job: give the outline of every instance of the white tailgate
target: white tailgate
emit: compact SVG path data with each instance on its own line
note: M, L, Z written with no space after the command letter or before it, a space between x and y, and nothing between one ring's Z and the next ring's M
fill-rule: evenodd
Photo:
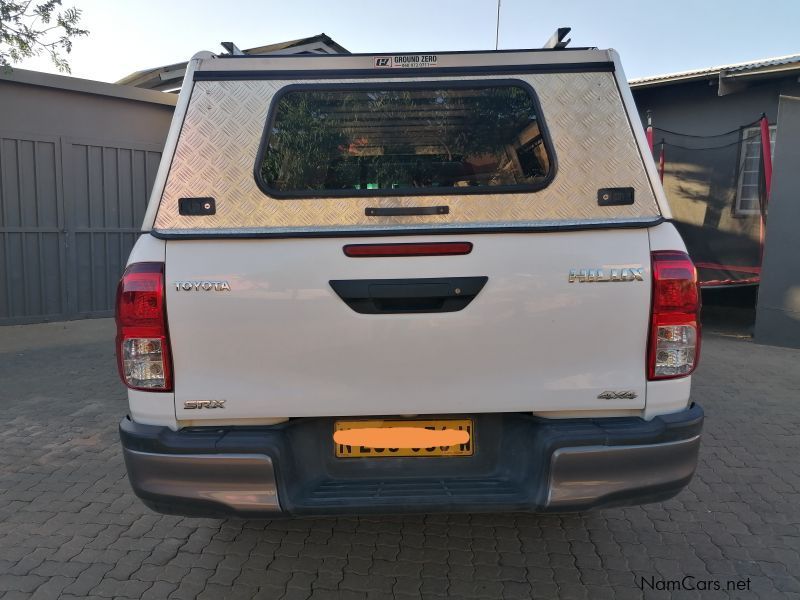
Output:
M379 238L332 238L168 241L166 254L167 306L175 375L176 414L178 419L229 419L308 416L377 415L638 408L645 404L645 361L651 285L648 237L646 228L570 232ZM334 293L328 280L354 279L452 277L488 276L488 282L472 303L459 312L419 314L357 314ZM463 256L376 258L347 258L341 248L348 243L416 242L473 241L473 253ZM644 281L589 283L568 283L570 269L643 267ZM231 291L176 291L175 280L228 281ZM185 410L185 400L225 400L224 409ZM636 398L599 399L605 391L636 393Z

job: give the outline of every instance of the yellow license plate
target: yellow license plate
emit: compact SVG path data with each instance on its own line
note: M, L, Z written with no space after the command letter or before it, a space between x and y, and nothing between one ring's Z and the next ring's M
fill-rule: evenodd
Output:
M340 458L374 457L420 457L471 456L474 452L473 422L470 418L459 420L381 420L335 421L333 435L336 456Z

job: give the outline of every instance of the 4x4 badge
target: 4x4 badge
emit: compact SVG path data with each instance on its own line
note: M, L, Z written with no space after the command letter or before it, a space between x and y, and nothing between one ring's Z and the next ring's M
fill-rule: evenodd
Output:
M637 398L637 394L633 391L604 391L596 397L599 399L604 399L608 400L613 399L633 399Z

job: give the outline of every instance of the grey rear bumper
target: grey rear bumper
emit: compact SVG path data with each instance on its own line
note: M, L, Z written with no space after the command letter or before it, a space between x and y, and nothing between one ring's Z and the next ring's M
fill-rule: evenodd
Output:
M272 461L269 456L250 454L165 454L141 452L124 448L124 456L129 478L137 495L146 498L156 498L166 502L172 500L188 504L207 505L213 513L215 507L223 507L235 513L261 512L281 513Z
M463 458L416 458L335 459L331 439L333 419L302 419L271 427L173 431L122 420L120 429L128 475L135 493L157 511L187 515L265 517L281 514L345 514L452 511L568 511L660 501L675 495L689 483L696 467L703 416L700 406L694 405L684 411L646 421L635 418L548 421L517 414L475 415L476 455Z
M547 507L553 509L563 507L592 506L598 499L630 495L634 498L637 490L670 486L684 482L688 483L695 471L700 443L700 434L687 439L648 445L568 447L557 449L552 455L548 492Z

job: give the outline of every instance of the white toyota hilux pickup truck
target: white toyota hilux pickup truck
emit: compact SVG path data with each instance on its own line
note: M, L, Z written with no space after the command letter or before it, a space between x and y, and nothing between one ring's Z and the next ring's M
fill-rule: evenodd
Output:
M154 510L185 515L263 517L279 515L392 513L406 511L572 511L665 500L682 490L695 472L704 412L690 400L690 381L700 353L699 298L694 267L674 226L617 54L612 50L572 49L377 55L219 56L201 52L190 60L143 226L119 285L116 311L118 364L130 403L119 429L129 478L135 493Z

